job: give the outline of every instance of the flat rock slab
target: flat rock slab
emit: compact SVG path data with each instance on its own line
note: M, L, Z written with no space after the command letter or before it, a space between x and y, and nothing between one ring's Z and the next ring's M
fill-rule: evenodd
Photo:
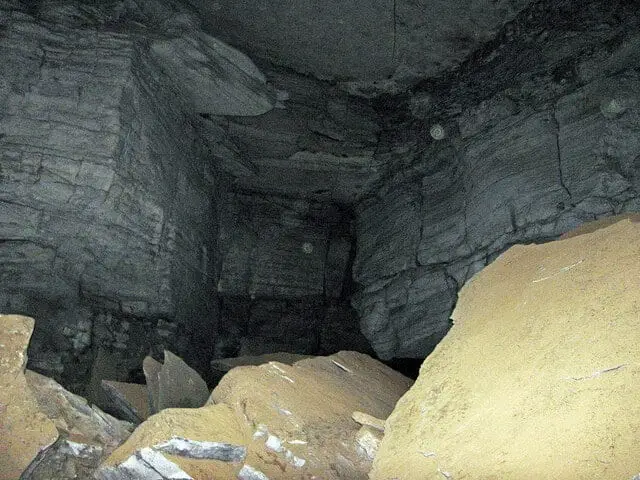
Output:
M313 474L323 479L364 478L372 465L370 459L361 453L357 443L360 425L352 420L353 411L363 412L378 418L387 418L399 398L412 385L410 380L368 356L354 352L341 352L334 355L301 360L292 365L272 362L259 366L238 367L230 371L213 391L210 402L229 404L254 432L254 449L261 461L251 465L267 474L270 464L276 463L281 469L275 478L310 478Z
M291 365L296 362L308 358L310 356L283 352L274 353L259 355L249 355L236 357L215 359L211 361L211 367L214 372L218 374L224 374L236 367L243 366L258 366L273 361Z
M640 302L640 225L627 219L605 228L548 244L513 247L469 281L460 292L452 330L423 364L418 381L400 401L386 424L386 431L371 472L370 479L486 479L563 478L630 479L640 471L640 451L637 442L640 425L640 368L638 361Z
M51 420L65 439L73 442L98 446L108 455L130 435L135 425L128 422L119 420L104 412L94 405L90 405L84 398L68 391L54 380L27 369L25 376L28 386L36 401L41 412Z
M135 384L131 383L103 380L101 385L107 396L111 401L114 409L118 411L121 418L124 418L134 423L140 423L148 418L149 414L149 393L146 385Z
M200 407L206 403L210 394L208 387L206 383L195 370L190 367L179 357L165 350L164 355L164 363L158 374L159 383L158 398L158 410L169 408L195 408Z
M17 315L0 315L0 480L16 480L41 450L53 444L59 435L53 422L41 413L25 379L24 372L27 361L26 352L34 325L34 319Z
M146 382L148 393L150 413L156 413L160 410L158 408L159 394L159 375L163 364L153 358L147 355L143 361L143 370Z

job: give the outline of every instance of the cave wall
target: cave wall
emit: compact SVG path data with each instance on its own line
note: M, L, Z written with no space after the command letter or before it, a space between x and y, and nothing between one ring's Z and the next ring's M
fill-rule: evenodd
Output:
M217 287L221 305L220 327L216 341L216 356L256 355L278 351L287 351L305 354L332 353L345 349L370 350L369 345L359 330L357 318L348 301L352 289L351 268L354 238L351 212L338 204L277 196L228 192L220 203L220 276Z
M600 2L591 2L580 12L562 12L563 24L533 17L557 13L552 6L528 13L526 28L517 23L508 26L505 34L476 58L445 88L433 83L417 89L411 99L397 109L405 111L405 117L395 114L379 149L391 158L387 180L357 206L357 251L353 276L362 287L353 299L364 332L380 357L425 357L449 328L449 315L456 300L456 292L470 277L512 244L547 241L584 222L615 213L640 210L640 73L637 69L639 29L634 15L611 11ZM437 141L429 135L432 124L441 121L447 137ZM521 69L523 61L532 64L529 70Z
M165 345L189 357L188 343L199 342L213 330L215 309L216 187L210 165L201 160L201 148L179 98L162 79L162 71L148 53L147 45L128 35L105 30L36 22L32 16L13 10L0 12L0 181L1 282L0 301L3 311L22 312L38 318L30 352L31 367L71 384L85 380L93 358L100 357L98 347L117 353L121 365L108 367L125 373L136 366L153 345L157 349Z

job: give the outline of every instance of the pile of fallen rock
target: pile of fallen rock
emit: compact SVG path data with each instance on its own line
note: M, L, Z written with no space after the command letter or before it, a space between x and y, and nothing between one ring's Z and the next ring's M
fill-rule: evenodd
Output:
M146 385L103 380L102 384L112 412L122 420L105 413L82 398L67 391L54 381L26 369L26 351L34 323L30 317L0 314L0 479L36 480L91 478L107 480L132 479L247 479L258 480L284 478L366 479L384 428L384 420L413 382L365 354L342 352L326 357L307 358L286 353L255 357L216 360L213 368L226 373L212 393L202 378L178 357L166 351L163 364L148 356L143 363Z
M0 314L0 480L30 480L92 478L100 480L163 479L371 479L375 480L579 478L640 479L640 449L636 448L640 425L640 366L637 353L640 340L640 224L635 216L586 226L553 243L512 247L465 285L460 293L451 331L424 363L416 384L374 359L354 352L309 358L285 354L214 361L214 366L222 378L211 393L197 373L172 353L166 351L163 364L149 357L143 363L146 385L104 381L103 385L116 419L43 376L25 369L26 351L33 327L32 318Z

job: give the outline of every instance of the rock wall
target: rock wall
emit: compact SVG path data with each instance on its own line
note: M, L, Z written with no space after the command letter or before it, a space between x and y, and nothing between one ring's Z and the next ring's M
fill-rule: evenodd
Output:
M186 345L207 337L214 326L216 229L215 184L210 166L200 159L201 148L178 95L163 82L161 68L149 54L146 43L104 27L51 24L15 10L0 12L0 157L0 284L0 304L3 310L28 313L38 319L29 355L33 367L70 385L83 379L99 345L124 357L145 355L152 344L164 344L190 358Z
M352 302L361 317L362 328L380 357L425 357L449 328L449 317L460 286L511 244L547 241L585 221L616 213L640 210L640 72L636 69L640 29L634 15L611 11L599 2L590 2L589 8L552 17L555 7L528 12L526 27L516 22L504 34L447 83L448 87L424 86L414 92L413 98L389 117L383 150L390 159L388 174L375 195L359 203L357 210L357 251L353 277L362 286ZM430 137L430 128L439 120L447 136L440 141ZM528 72L521 69L530 50L536 63ZM551 24L549 18L565 18L566 23Z
M220 204L220 276L217 287L222 306L220 328L216 343L216 356L253 355L282 351L311 354L336 352L342 349L369 350L367 342L358 330L357 318L348 303L351 286L351 268L353 244L352 220L350 212L335 204L274 196L253 194L227 193Z

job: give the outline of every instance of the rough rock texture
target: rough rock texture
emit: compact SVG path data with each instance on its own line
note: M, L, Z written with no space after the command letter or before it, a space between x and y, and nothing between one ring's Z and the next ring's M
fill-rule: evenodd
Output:
M250 51L277 64L322 78L381 80L395 73L397 77L430 76L456 65L474 49L493 35L500 26L528 4L528 0L486 2L482 1L451 2L439 1L377 0L373 2L351 2L329 1L320 5L309 0L292 3L283 0L261 4L221 1L214 3L198 0L191 2L202 15L206 27L242 50Z
M588 5L544 3L530 10L451 77L417 87L411 100L387 116L378 152L388 157L387 170L375 194L359 203L356 212L357 253L353 270L355 280L362 286L352 301L361 318L362 329L380 357L425 357L449 327L449 317L458 287L511 244L550 240L585 221L625 211L639 211L638 152L640 141L640 77L636 69L640 26L631 4L615 12L601 2L591 0ZM428 133L435 120L440 120L447 134L443 140L434 140Z
M164 362L158 374L158 396L157 411L168 408L195 408L204 405L208 399L210 393L207 385L201 377L180 358L168 351L164 351Z
M85 399L69 392L53 380L31 371L27 370L25 374L29 388L36 400L40 411L53 422L60 436L56 443L42 450L21 476L21 480L37 480L89 478L101 462L118 446L127 439L133 429L133 425L110 416L94 406L90 406Z
M27 360L26 355L27 346L33 330L34 319L15 315L0 315L0 480L16 480L40 451L54 443L58 437L58 432L53 422L40 411L37 402L30 390L24 375Z
M130 438L106 460L96 476L104 479L128 477L115 476L114 470L137 451L167 442L176 436L196 441L226 443L230 445L247 445L251 440L251 433L249 428L231 408L225 405L211 405L197 409L167 409L151 417L137 428ZM230 463L218 460L205 460L167 454L165 458L176 465L194 479L199 480L214 478L234 478L242 466L241 462Z
M211 331L215 302L215 274L212 260L216 235L213 180L210 164L201 160L195 130L188 122L179 96L172 90L144 43L136 41L137 37L92 25L57 25L45 23L23 13L2 11L0 18L0 56L4 59L0 68L0 149L2 188L0 195L0 235L2 242L0 276L3 286L0 303L18 311L28 311L38 319L31 348L34 363L42 371L63 379L73 361L90 367L92 338L122 354L133 345L163 343L167 340L146 334L143 341L123 331L122 322L134 324L140 319L169 320L180 330L178 337L198 344L199 332ZM105 316L115 320L117 325L105 326Z
M137 384L113 381L103 380L102 387L113 409L117 414L118 418L124 419L135 424L138 424L147 419L150 413L150 406L149 393L146 385Z
M96 477L105 480L136 478L192 478L198 480L237 478L254 480L301 479L319 478L352 480L365 478L371 466L371 454L379 441L379 434L360 432L361 426L352 419L353 412L360 419L365 411L378 418L386 418L399 398L411 385L411 381L368 356L354 352L342 352L335 355L302 360L290 365L272 362L259 366L238 367L230 371L214 391L207 405L196 409L165 409L141 424L126 442L111 455L98 470ZM153 470L173 471L177 477L156 474Z
M384 437L369 478L380 479L502 478L629 479L640 471L640 455L637 448L637 433L640 426L640 394L636 387L640 371L637 363L638 327L638 272L640 268L640 224L625 220L611 226L545 245L514 246L464 286L454 313L454 327L424 363L418 381L399 402L387 422Z
M253 466L268 474L263 466L273 462L283 469L272 478L306 478L314 474L324 479L348 479L365 478L370 466L370 459L365 455L361 455L357 447L357 435L360 425L351 418L354 411L365 412L377 418L386 418L398 399L409 386L411 381L368 356L354 352L340 352L339 354L297 361L293 366L274 362L255 367L239 367L230 371L212 393L211 401L231 406L254 431L254 439L262 443L255 452L263 461Z
M199 113L210 115L233 115L246 116L263 114L273 108L276 100L276 92L267 88L265 77L247 56L212 37L200 32L195 34L187 30L184 35L177 38L157 40L150 47L151 54L158 60L164 73L170 77L172 82L183 87L192 103L192 108Z

